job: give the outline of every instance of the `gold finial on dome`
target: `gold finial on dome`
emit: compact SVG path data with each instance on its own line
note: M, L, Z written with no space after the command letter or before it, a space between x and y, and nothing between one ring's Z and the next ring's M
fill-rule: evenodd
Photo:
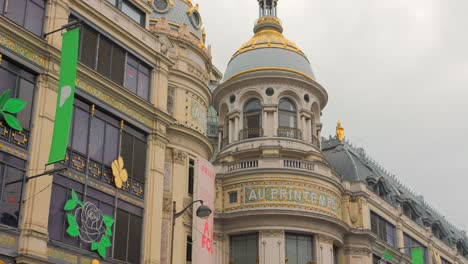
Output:
M339 141L339 142L343 142L345 131L343 127L342 126L341 121L338 121L337 124L336 131L336 135Z

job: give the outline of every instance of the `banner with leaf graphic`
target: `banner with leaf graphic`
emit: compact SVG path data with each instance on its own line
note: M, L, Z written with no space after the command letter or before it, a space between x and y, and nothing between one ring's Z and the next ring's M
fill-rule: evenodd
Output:
M7 90L0 95L0 113L9 127L19 131L23 131L23 128L18 120L15 115L17 114L26 106L27 102L21 99L15 98L10 98L10 90Z
M67 32L62 35L62 50L60 68L60 73L59 86L53 134L48 163L50 164L64 160L67 146L73 109L73 105L75 90L76 75L78 58L79 38L79 28L77 28Z
M83 241L91 244L91 250L96 251L102 258L106 258L106 249L111 246L112 227L114 220L112 217L105 215L93 204L89 202L84 203L80 201L76 192L72 188L72 195L71 199L67 201L63 209L70 212L66 214L68 225L66 232L72 237L78 237Z

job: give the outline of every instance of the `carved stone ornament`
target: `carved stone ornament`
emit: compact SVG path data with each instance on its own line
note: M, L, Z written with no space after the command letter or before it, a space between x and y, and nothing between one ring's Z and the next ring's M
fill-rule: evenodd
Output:
M365 256L369 256L372 254L372 250L368 248L354 247L345 247L344 249L345 255L354 255Z
M284 233L284 231L282 230L261 230L260 232L260 236L264 238L267 237L282 237Z
M168 214L171 213L172 209L172 201L171 197L163 197L163 212Z
M322 235L319 235L319 241L326 244L333 244L334 238Z
M176 164L177 163L185 165L187 157L187 154L185 152L178 150L174 149L173 152L173 160Z

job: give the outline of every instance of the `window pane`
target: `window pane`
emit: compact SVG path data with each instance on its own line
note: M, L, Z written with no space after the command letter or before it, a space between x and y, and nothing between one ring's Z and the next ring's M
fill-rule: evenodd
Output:
M17 169L10 167L1 166L0 174L6 173L4 178L5 186L3 192L3 196L0 202L2 204L0 207L0 223L14 227L17 227L18 223L21 200L22 186L23 186L22 182L11 184L7 184L17 180L22 180L24 173Z
M147 150L146 147L146 143L138 139L135 139L135 143L134 148L135 146L134 155L134 162L133 177L138 180L143 182L145 181L146 163L146 154Z
M137 78L138 72L136 68L129 63L127 63L126 74L125 83L125 87L131 91L131 92L136 93L137 89Z
M52 194L50 206L48 228L49 236L51 240L61 241L64 233L65 218L64 217L65 214L63 209L67 199L66 195L67 189L64 187L54 183L52 187Z
M149 93L150 80L149 77L141 72L139 72L138 77L138 90L137 95L145 99L148 99Z
M126 212L120 209L117 210L117 215L115 225L115 230L114 234L115 238L114 247L114 258L121 260L126 261L127 244L128 234L129 214Z
M95 65L97 49L97 42L98 36L97 32L96 32L88 27L84 26L82 28L82 45L80 51L80 61L89 67L93 69L95 69Z
M104 150L104 142L105 124L101 119L94 117L91 122L90 146L89 149L90 158L98 162L102 162Z
M119 130L115 127L109 124L108 123L106 127L105 146L104 159L103 163L108 166L110 166L113 161L117 159L118 154L119 138Z
M112 81L113 81L120 85L123 85L124 76L125 68L125 51L121 48L115 45L113 45L112 61L111 70L111 77Z
M122 12L124 13L136 22L140 24L143 24L143 19L144 17L143 12L142 12L132 5L126 0L124 0L122 4Z
M112 43L106 38L101 35L99 41L99 49L97 71L106 77L110 77L111 59Z
M3 92L8 89L11 91L14 91L16 87L16 81L17 77L16 75L11 73L2 67L4 65L0 65L0 92ZM1 63L4 64L5 64L5 60ZM12 94L10 91L10 96Z
M89 121L89 114L83 110L75 107L74 116L73 135L72 144L72 148L77 151L83 154L87 154L88 133Z
M24 27L38 36L42 36L43 31L44 15L44 4L42 0L39 0L37 4L32 1L31 0L28 4L27 11L25 21L25 25Z
M26 101L28 103L27 104L23 110L17 114L17 116L22 126L27 129L30 128L31 114L33 99L35 85L32 83L23 79L20 79L19 86L18 97Z
M121 155L124 160L124 163L130 177L133 177L133 137L129 134L126 132L122 132L121 154Z
M5 15L16 23L20 25L21 26L23 26L24 22L26 7L26 0L14 0L8 2L8 9Z
M140 263L139 258L140 260L140 249L142 234L142 218L134 215L130 215L130 220L128 248L128 262L131 263Z
M244 109L244 112L255 111L261 111L261 105L259 100L255 99L248 102Z
M0 14L1 14L5 13L3 12L4 10L4 6L5 0L0 0Z

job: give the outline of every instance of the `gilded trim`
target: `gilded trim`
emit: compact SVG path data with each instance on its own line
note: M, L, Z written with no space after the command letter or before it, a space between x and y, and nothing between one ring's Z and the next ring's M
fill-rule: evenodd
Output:
M0 232L0 245L5 246L11 248L15 248L17 243L17 241L16 237L5 234L1 234Z
M225 82L226 82L240 75L258 71L266 71L273 70L284 71L293 73L298 74L309 79L314 80L313 78L306 74L302 72L287 68L275 67L258 67L260 68L255 68L239 72L228 78Z
M121 103L114 98L104 93L98 89L88 84L81 79L77 78L76 82L76 86L82 90L95 97L106 103L122 113L133 118L148 127L153 127L153 123L151 119L141 114L137 111Z
M42 57L36 54L32 51L17 43L2 34L0 34L0 45L1 45L14 52L22 56L28 60L40 66L45 67L45 59Z

